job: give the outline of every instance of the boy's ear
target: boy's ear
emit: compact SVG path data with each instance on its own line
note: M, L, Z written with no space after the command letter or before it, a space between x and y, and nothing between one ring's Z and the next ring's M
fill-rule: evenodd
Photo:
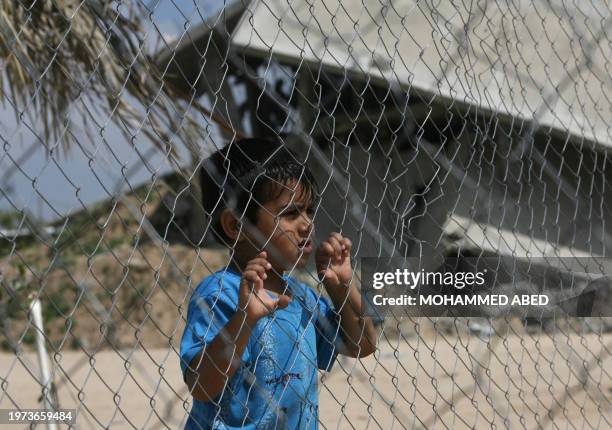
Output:
M241 227L241 223L234 214L231 209L225 208L222 212L220 218L220 224L226 236L234 242L239 235Z

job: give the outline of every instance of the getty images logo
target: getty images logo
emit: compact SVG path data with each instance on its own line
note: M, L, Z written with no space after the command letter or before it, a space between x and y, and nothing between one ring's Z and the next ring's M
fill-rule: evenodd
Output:
M406 269L396 269L395 271L385 272L374 272L372 287L377 290L390 286L402 286L414 289L419 285L428 286L428 285L451 286L461 290L467 286L472 286L476 285L481 286L485 283L484 275L487 270L476 272L431 272L422 270L416 272Z

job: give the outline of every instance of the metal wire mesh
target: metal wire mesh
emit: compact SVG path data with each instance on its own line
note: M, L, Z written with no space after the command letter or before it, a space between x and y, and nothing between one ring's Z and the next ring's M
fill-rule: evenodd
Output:
M179 368L179 342L185 327L189 299L202 279L225 266L233 249L213 241L211 218L203 208L202 167L211 154L245 136L280 138L314 174L322 193L314 217L317 244L335 230L352 239L351 261L358 284L361 257L418 258L423 268L436 269L447 256L481 257L504 256L540 264L542 257L606 257L611 250L609 148L612 143L610 4L605 1L480 0L459 2L354 0L331 1L269 0L227 2L66 0L14 0L0 4L1 96L4 108L0 121L0 408L75 408L77 428L179 428L185 424L193 401ZM495 318L385 318L377 321L377 351L359 359L340 356L332 371L319 373L319 427L324 428L612 428L611 325L606 318L523 319L510 314ZM313 264L290 273L325 295Z

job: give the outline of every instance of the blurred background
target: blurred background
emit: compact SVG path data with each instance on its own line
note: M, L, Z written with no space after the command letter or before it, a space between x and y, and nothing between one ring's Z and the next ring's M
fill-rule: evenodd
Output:
M334 1L9 0L0 7L0 408L76 408L76 428L180 428L185 422L192 401L179 370L178 348L190 295L203 277L225 266L229 250L213 242L208 214L202 209L201 165L208 155L244 136L280 137L313 170L323 194L315 216L318 240L337 230L353 240L353 262L359 279L361 258L419 259L421 269L436 270L446 258L508 258L546 270L556 266L570 281L557 286L559 276L534 288L568 288L578 294L609 271L611 200L610 148L612 144L611 13L609 1L516 0L511 2L480 0L458 2L346 0ZM526 318L510 313L497 318L388 318L378 320L379 349L372 357L340 360L329 374L321 375L320 428L612 428L611 323L608 318ZM294 275L319 289L311 266ZM596 269L575 270L586 259L602 262Z

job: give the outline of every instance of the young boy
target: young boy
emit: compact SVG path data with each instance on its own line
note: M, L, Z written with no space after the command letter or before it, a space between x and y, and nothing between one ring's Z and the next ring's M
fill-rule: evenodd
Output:
M276 141L261 139L245 139L228 145L205 162L203 185L205 209L211 216L217 239L226 243L232 250L228 266L203 280L190 298L186 327L181 343L181 364L185 380L194 399L192 410L186 425L186 429L318 429L317 369L330 370L338 352L353 357L362 357L375 352L376 334L370 318L364 317L360 293L350 284L353 276L350 259L351 241L338 233L333 233L316 250L315 261L317 272L333 302L284 273L304 267L313 249L313 219L318 189L310 171L297 161L295 154Z

